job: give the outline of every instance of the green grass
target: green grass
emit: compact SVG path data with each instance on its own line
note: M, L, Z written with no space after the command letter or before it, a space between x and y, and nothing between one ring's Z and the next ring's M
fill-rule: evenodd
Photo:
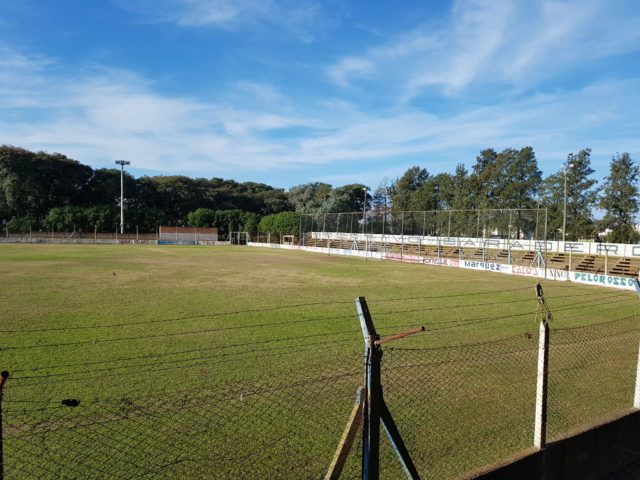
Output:
M534 279L439 267L402 264L288 251L225 247L90 245L4 245L0 245L0 299L2 303L0 367L12 373L5 390L5 478L124 478L160 476L178 478L322 478L351 409L362 374L362 340L354 302L356 296L366 296L377 329L382 336L424 324L428 331L385 347L383 381L387 402L425 478L450 478L530 447L532 438L537 330ZM637 297L632 293L558 282L542 282L553 313L550 392L550 436L556 438L631 406L637 344ZM385 442L382 452L386 478L399 476L392 453ZM80 408L59 405L63 398L81 399ZM354 475L359 461L352 455L347 474Z

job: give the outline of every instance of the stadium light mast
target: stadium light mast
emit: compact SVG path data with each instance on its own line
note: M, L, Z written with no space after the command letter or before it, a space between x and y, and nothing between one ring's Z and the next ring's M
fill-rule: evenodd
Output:
M563 169L564 177L564 191L563 214L563 218L562 239L564 243L566 239L566 231L567 209L567 173L569 169L573 168L574 164L572 163L567 163Z
M363 214L362 229L362 233L365 234L366 211L366 205L367 191L367 187L363 187L364 192L363 207Z
M114 163L121 166L121 199L120 204L121 208L120 223L120 232L122 236L124 233L124 165L130 165L130 161L120 160L116 160Z

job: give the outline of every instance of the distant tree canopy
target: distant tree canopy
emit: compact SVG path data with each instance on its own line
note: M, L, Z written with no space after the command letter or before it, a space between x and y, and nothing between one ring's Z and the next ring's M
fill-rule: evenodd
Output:
M597 181L591 177L594 172L590 165L590 149L582 149L576 154L570 153L565 164L558 171L545 179L541 189L541 205L548 209L548 223L549 239L562 239L562 229L564 214L564 185L566 180L567 213L566 218L566 240L575 240L589 238L595 238L597 232L593 216L593 209L597 204L597 198L598 192L596 188Z
M612 242L623 243L630 243L637 242L639 238L638 232L634 228L635 219L640 209L640 201L638 187L638 179L640 175L640 168L627 152L613 158L610 165L610 174L605 179L598 205L606 212L601 223L603 227L610 230L607 240Z
M93 169L63 155L29 151L21 148L0 145L0 219L18 225L46 228L52 227L63 229L89 227L110 230L119 224L120 169ZM125 228L130 231L137 226L143 230L153 231L159 224L184 225L190 212L200 209L219 211L235 210L254 214L241 220L218 220L226 226L247 225L255 230L260 216L291 209L286 192L261 183L249 182L240 183L220 178L191 178L183 176L146 176L136 179L126 172L124 178L125 200Z
M259 218L257 214L252 212L246 212L238 209L224 210L213 210L204 208L200 208L187 214L187 225L194 227L217 227L219 234L227 236L229 232L240 231L252 233L256 233L258 225Z
M332 191L332 186L328 184L319 182L315 182L294 186L289 189L288 194L289 201L296 212L312 212L319 211L323 204L329 197Z
M87 187L93 174L92 169L60 154L49 154L42 152L32 152L19 148L3 146L0 149L0 218L8 220L14 217L18 218L29 216L36 218L44 216L51 208L68 205L82 206L88 204Z
M429 174L426 169L416 166L411 167L389 187L393 209L399 211L412 211L446 209L483 209L530 208L535 206L535 198L542 180L535 156L530 146L520 150L508 149L498 153L491 149L483 150L477 158L470 175L462 164L458 164L454 174L442 173L435 175Z
M262 218L258 226L258 230L261 232L282 235L293 235L299 233L300 225L300 214L296 212L282 212L266 216Z
M562 238L564 191L566 182L567 214L566 239L573 240L596 237L597 231L609 228L609 241L638 241L634 226L640 209L638 190L639 168L627 152L612 158L610 173L601 189L597 188L590 162L591 151L587 148L569 154L565 164L556 172L543 179L533 148L528 146L520 149L509 148L499 152L491 148L481 150L469 171L462 162L457 165L454 173L430 173L425 167L414 165L393 181L384 180L374 191L362 184L350 184L338 187L322 182L312 182L291 187L288 192L265 184L212 178L191 178L184 176L144 176L136 179L125 171L125 229L130 232L137 227L142 231L153 231L161 224L217 227L223 236L232 231L265 232L289 234L298 232L301 212L311 214L361 212L365 206L374 218L387 220L389 230L399 234L403 224L396 213L409 211L464 210L472 213L447 217L447 231L462 235L474 235L483 229L485 218L474 211L519 209L518 213L490 219L499 234L543 234L537 218L521 216L520 210L541 207L548 210L547 237L554 239ZM34 228L64 230L113 230L120 224L120 169L94 169L58 153L32 152L21 148L0 145L0 220L14 231L24 231ZM419 229L430 234L440 234L442 219L433 214L430 227ZM598 207L604 212L604 218L596 223L593 212ZM407 222L420 223L418 216L408 215Z

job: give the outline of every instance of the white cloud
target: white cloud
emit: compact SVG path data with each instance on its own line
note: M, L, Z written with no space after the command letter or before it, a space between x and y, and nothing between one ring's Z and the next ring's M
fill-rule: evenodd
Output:
M117 5L123 9L136 13L148 21L163 23L172 23L185 28L200 28L204 27L230 29L245 25L269 25L277 27L289 32L306 41L313 40L313 31L320 25L325 23L321 20L321 10L319 4L310 0L244 0L240 1L232 0L114 0Z
M541 81L581 65L587 65L596 59L640 50L640 13L625 2L597 0L586 2L581 0L526 2L515 0L458 0L454 5L448 18L436 24L422 25L385 43L361 52L352 52L327 68L328 75L339 86L353 86L362 76L362 68L348 68L350 64L366 66L367 80L379 82L399 92L398 98L412 99L427 89L435 87L450 95L455 95L471 86L503 84L521 89L536 85ZM391 71L394 84L389 85Z
M471 106L461 113L429 114L409 106L397 105L382 111L366 111L345 99L295 100L273 86L251 82L236 82L215 99L206 101L182 96L163 95L154 91L154 84L131 72L103 68L69 75L54 62L3 51L0 55L0 64L13 65L10 73L0 73L0 141L33 149L62 152L85 163L110 166L114 158L127 158L138 168L170 173L188 172L192 174L260 178L259 172L287 172L308 167L330 167L336 180L357 181L363 177L358 171L367 170L369 177L396 170L399 176L403 167L415 163L427 166L430 171L452 171L458 161L471 163L476 152L490 145L497 149L533 145L546 171L553 171L569 152L590 145L602 165L596 166L603 172L615 151L629 151L636 157L640 152L637 136L640 122L629 105L640 104L640 80L598 82L576 91L560 91L527 97L506 97L500 104Z
M374 68L373 61L363 58L348 57L343 59L337 64L329 67L328 72L329 77L337 84L344 87L349 86L349 77L362 77L366 76L372 72Z

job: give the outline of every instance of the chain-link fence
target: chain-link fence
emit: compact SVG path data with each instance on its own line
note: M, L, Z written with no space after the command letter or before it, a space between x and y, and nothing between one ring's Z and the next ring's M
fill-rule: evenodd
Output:
M577 432L593 424L594 421L604 421L634 407L633 403L640 336L638 319L634 316L586 327L550 329L549 374L548 438L552 440Z
M387 402L405 439L417 468L425 478L454 478L473 469L507 457L530 446L533 436L533 416L535 401L535 388L537 339L530 335L519 335L512 338L484 343L434 349L388 348L384 355L383 382ZM384 464L393 463L393 459L385 459Z
M288 336L286 344L257 333L254 341L218 346L209 352L195 346L197 356L185 357L191 351L163 352L75 363L71 359L60 372L36 367L20 371L4 385L2 404L3 479L50 478L323 478L353 407L357 389L363 385L362 336L354 329L344 330L344 322L356 322L354 314L345 315L346 304L327 317L315 318L298 305L286 319L250 325L291 329L306 322L337 323L326 332ZM505 299L495 299L501 292L479 292L458 305L444 296L442 305L428 306L434 297L378 300L381 305L393 305L373 316L383 331L398 332L428 314L435 316L456 311L451 317L428 325L426 334L382 346L382 389L390 411L421 478L455 478L533 448L539 342L535 311L523 303L534 298L521 288L512 290ZM549 357L548 436L552 441L629 411L633 406L640 329L634 314L618 318L609 318L591 325L560 328L551 323ZM45 338L36 343L4 348L9 351L34 353L47 347L63 348L70 357L79 347L96 348L101 342L91 339L68 342ZM584 294L604 305L609 297L578 293L558 308L569 326L584 308L596 308ZM393 449L382 433L380 448L381 479L404 477ZM341 478L359 478L361 465L362 436L358 434ZM482 309L501 309L521 303L520 313L483 315ZM157 331L136 337L137 342L175 333ZM615 293L617 305L633 300L628 293ZM143 388L142 378L154 376L157 388ZM216 372L216 381L197 384L199 378ZM246 326L233 324L215 331L229 332ZM250 367L259 373L243 379L243 370ZM213 333L212 328L188 332L204 336ZM55 329L30 330L55 337ZM76 385L93 386L79 396ZM132 340L130 335L104 341ZM484 337L483 341L468 341L469 336ZM276 364L272 360L281 354L286 356Z
M357 212L323 213L301 214L300 236L312 232L351 233L389 235L489 238L494 237L510 239L547 239L547 209L484 209L462 210L398 211L382 208Z
M0 240L45 240L49 239L54 240L75 239L98 240L143 240L147 241L156 240L159 238L158 232L152 233L139 231L136 227L132 232L120 233L119 226L115 226L113 230L107 231L97 229L89 231L75 230L67 231L54 229L50 230L14 231L5 226L0 231Z
M177 478L313 478L326 469L332 455L335 441L350 410L360 373L354 364L345 367L344 372L284 385L276 383L272 386L233 385L211 392L178 392L156 397L126 397L110 401L68 399L63 402L44 404L37 402L11 402L9 394L4 403L4 432L5 478Z

